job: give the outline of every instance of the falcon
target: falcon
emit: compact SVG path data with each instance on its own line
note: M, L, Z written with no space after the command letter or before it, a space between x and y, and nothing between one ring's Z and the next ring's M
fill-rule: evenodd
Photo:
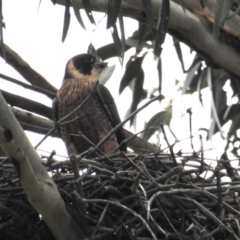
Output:
M63 118L66 117L59 125L59 130L62 138L65 143L69 156L79 154L98 144L109 132L121 122L113 97L107 88L98 82L99 73L107 64L99 60L98 56L91 54L81 54L70 59L66 65L65 73L62 85L53 103L53 110L54 120L57 122ZM120 144L120 150L125 151L127 147L125 143L121 144L125 139L124 131L122 127L121 127L104 143L100 146L100 150L107 155L111 155Z

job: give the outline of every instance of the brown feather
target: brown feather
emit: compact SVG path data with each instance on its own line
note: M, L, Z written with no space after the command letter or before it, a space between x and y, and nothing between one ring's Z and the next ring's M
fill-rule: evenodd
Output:
M98 94L94 92L92 95L83 107L80 108L77 112L73 113L70 117L65 120L66 122L75 119L73 122L60 126L60 132L69 152L71 146L75 145L75 147L78 151L76 154L80 153L89 149L92 146L86 140L79 136L74 136L71 134L79 134L80 132L85 135L88 139L96 145L102 140L113 127L101 105ZM67 115L76 109L89 95L93 89L97 81L87 78L80 79L69 79L65 80L62 86L57 95L59 119L60 119ZM118 145L118 143L115 134L100 148L106 154L111 154ZM71 149L75 149L72 146Z

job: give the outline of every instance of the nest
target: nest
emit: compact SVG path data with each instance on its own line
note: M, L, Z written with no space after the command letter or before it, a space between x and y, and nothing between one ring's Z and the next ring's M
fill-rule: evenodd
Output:
M70 161L58 162L51 161L45 164L57 185L70 213L81 228L83 233L83 239L136 239L140 240L161 239L240 239L239 221L240 217L238 192L240 188L240 182L236 171L231 166L225 155L219 160L216 169L206 163L201 154L189 156L146 153L138 155L126 155L122 153L111 158L85 159L75 159L81 172L80 179L74 180L78 177L73 174L74 170ZM0 165L0 235L2 240L21 239L55 239L41 217L29 203L25 194L18 180L15 169L11 163L6 161ZM221 181L224 176L229 176L230 181Z

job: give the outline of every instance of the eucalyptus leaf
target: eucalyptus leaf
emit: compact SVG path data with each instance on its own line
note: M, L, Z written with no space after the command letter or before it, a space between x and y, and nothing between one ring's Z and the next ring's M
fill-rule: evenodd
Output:
M92 24L96 24L95 23L92 13L89 0L82 0L82 3L86 13L89 19Z
M154 49L154 54L158 57L161 55L162 47L161 47L165 39L165 38L167 31L169 19L170 11L170 4L169 0L163 0L162 3L162 7L160 12L159 15L157 27L157 31L155 44Z
M107 29L109 29L109 28L114 26L115 25L121 9L121 2L123 1L119 0L108 0L107 13Z
M81 16L80 11L78 8L74 7L73 6L75 16L78 22L85 31L86 29Z
M68 29L69 29L70 21L70 16L71 18L70 12L71 0L66 0L65 5L64 21L63 28L62 38L62 42L64 42L67 35Z

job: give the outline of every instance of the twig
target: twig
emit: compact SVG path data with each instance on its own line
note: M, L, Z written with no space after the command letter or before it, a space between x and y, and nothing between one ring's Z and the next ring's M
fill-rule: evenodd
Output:
M80 137L87 141L92 147L96 147L96 145L90 140L81 132L78 134L70 134L73 136ZM111 159L108 157L110 156L108 156L103 152L99 149L97 147L97 151L101 154L110 162L111 162Z
M190 107L188 110L187 108L187 112L189 115L189 121L190 135L191 147L193 151L194 152L195 152L193 144L193 140L192 129L192 111Z
M96 199L86 199L82 198L75 192L73 193L78 200L85 203L94 203L92 204L100 203L104 203L113 205L117 207L119 207L127 211L136 217L142 222L149 232L153 238L153 239L157 240L157 239L154 233L143 217L141 216L131 209L117 202L111 201L112 200Z
M204 159L203 145L202 136L202 135L199 136L200 140L201 147L200 152L201 150L201 164L199 172L200 175L203 171Z
M223 200L222 198L222 194L221 181L220 170L218 166L217 165L215 173L217 181L217 185L218 201L218 206L217 215L220 220L222 220L223 209L222 200Z
M57 126L55 126L55 127L48 131L48 133L38 142L39 143L35 145L35 149L37 149L48 136L49 136L56 130Z
M165 217L169 223L171 227L178 236L180 240L181 239L182 240L182 239L178 232L175 228L170 220L167 215L164 209L161 205L160 201L157 201L160 206L163 213Z
M127 141L129 147L134 150L134 152L138 153L142 152L142 149L147 150L145 151L155 152L159 150L158 147L153 144L150 143L144 139L141 138L137 136L129 131L125 129L124 128L124 132L127 139L131 138L132 139Z
M106 204L102 213L99 219L95 229L94 230L91 235L91 240L93 236L94 238L94 234L95 235L97 231L100 226L101 222L102 222L104 217L105 217L109 204Z
M170 151L173 162L175 166L177 166L177 162L173 151L172 147L169 143L167 138L166 135L163 125L164 124L161 124L161 128L164 136L164 138L167 144Z

